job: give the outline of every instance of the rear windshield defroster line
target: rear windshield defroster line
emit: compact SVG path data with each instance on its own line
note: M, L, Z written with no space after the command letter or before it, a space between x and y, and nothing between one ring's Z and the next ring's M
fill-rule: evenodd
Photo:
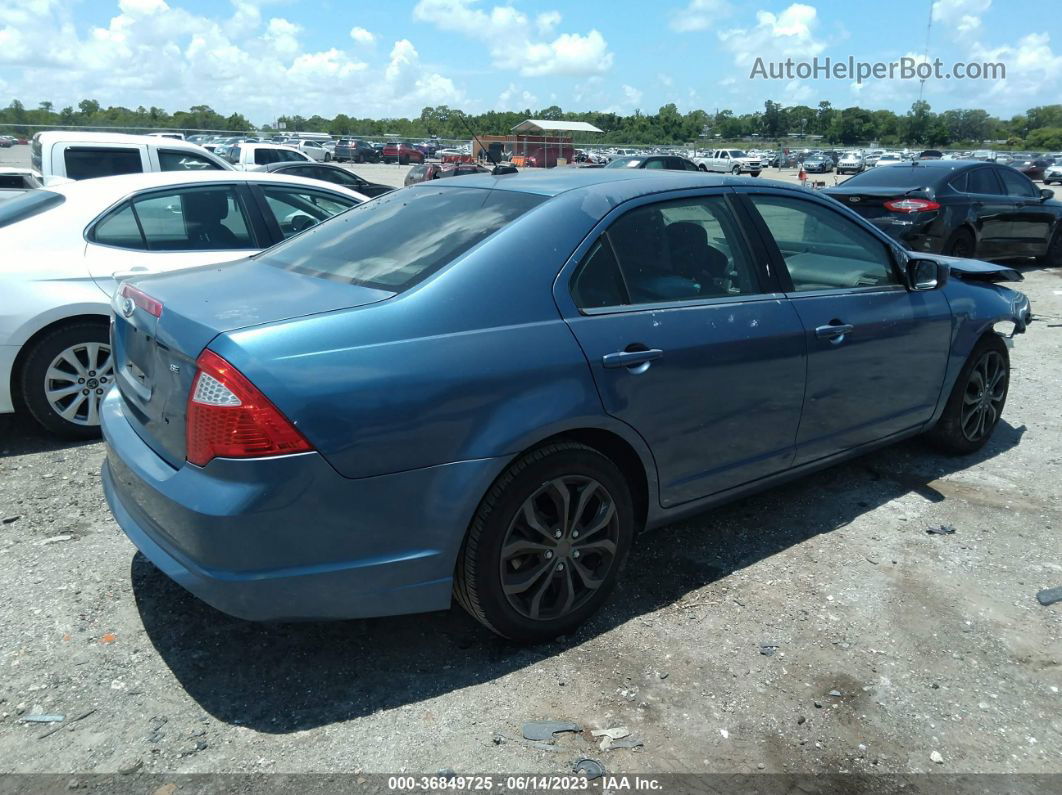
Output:
M545 200L543 196L510 191L459 187L455 188L418 188L395 191L358 206L263 252L255 259L270 265L322 278L396 292L404 291L454 260L486 238Z

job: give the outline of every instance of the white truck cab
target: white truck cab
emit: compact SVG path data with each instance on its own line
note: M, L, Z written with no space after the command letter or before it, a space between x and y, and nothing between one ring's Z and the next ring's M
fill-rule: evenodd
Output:
M755 177L761 173L763 166L761 158L748 155L743 150L735 149L718 149L707 153L706 156L692 158L694 162L704 171L730 173L737 174L748 173Z
M249 171L257 170L266 165L283 161L314 162L313 158L291 146L262 143L244 142L229 147L226 152L225 157L234 169Z
M231 165L199 146L182 141L154 136L91 132L47 131L35 134L31 142L31 167L42 176L46 186L57 179L78 180L123 174L188 170L232 170Z

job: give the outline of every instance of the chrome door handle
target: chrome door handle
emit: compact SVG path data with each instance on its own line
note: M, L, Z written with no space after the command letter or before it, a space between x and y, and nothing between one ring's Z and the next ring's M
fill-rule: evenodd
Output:
M831 324L817 327L815 330L816 336L821 339L837 339L852 331L855 327L850 324Z
M660 349L647 349L645 350L621 351L607 354L602 357L602 365L606 368L615 368L624 367L633 368L645 364L662 357L664 352Z

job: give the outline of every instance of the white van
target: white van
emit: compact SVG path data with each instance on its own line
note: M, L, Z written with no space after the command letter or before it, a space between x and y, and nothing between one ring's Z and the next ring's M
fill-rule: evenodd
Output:
M44 180L46 185L58 178L77 180L131 173L189 170L232 170L231 165L199 146L170 138L109 133L64 131L47 131L35 134L31 142L31 166Z

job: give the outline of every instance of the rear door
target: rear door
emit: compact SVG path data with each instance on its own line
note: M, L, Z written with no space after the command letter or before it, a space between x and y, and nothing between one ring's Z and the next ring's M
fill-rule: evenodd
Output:
M994 167L1012 204L1008 233L1015 256L1043 256L1046 252L1057 217L1055 210L1041 199L1039 190L1028 177L1011 167Z
M908 292L893 261L889 245L839 210L794 192L741 190L771 249L771 258L788 283L783 285L803 327L807 350L807 388L797 441L795 464L806 463L914 428L928 421L935 410L943 382L950 345L952 315L943 291Z
M256 253L270 241L261 220L255 217L247 190L240 184L188 185L142 192L125 201L91 224L86 230L86 259L90 275L105 292L112 293L120 281L136 276L235 260Z
M658 471L661 503L667 507L725 490L787 468L791 462L804 392L805 344L802 326L790 302L774 289L761 252L743 234L730 191L718 190L646 198L614 210L595 230L558 279L554 292L560 309L586 355L605 410L637 431L651 447Z
M1007 196L994 167L990 165L985 165L969 171L966 176L965 192L970 200L980 239L975 253L978 258L997 259L1008 255L1012 256L1010 227L1015 208L1015 201Z

